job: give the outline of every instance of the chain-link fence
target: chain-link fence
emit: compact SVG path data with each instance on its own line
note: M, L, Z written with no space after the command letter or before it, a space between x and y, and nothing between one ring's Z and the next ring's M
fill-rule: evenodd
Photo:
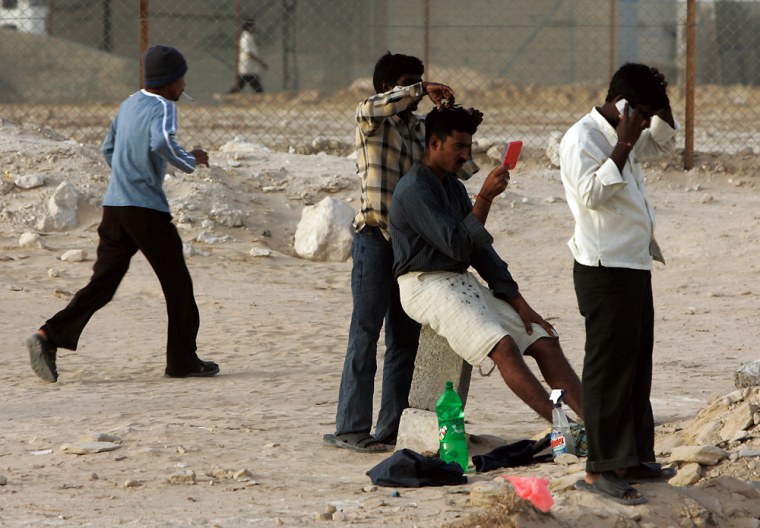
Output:
M160 42L178 47L188 59L187 90L194 100L182 99L180 137L183 143L216 147L239 135L270 146L306 148L313 143L350 151L353 143L353 113L357 103L372 93L371 76L375 60L387 50L420 56L426 64L426 79L446 83L455 89L459 103L480 108L487 116L478 136L496 139L521 138L530 146L543 148L552 132L563 131L591 107L602 102L611 73L625 61L643 62L659 68L669 79L674 110L683 123L686 87L687 0L469 0L247 0L2 0L0 23L0 116L49 127L82 142L99 142L120 101L140 87L140 49ZM760 102L760 0L703 0L696 2L696 100L693 129L696 151L735 151L760 148L757 119ZM245 21L253 20L252 34L260 59L251 72L241 71L238 46ZM258 94L247 84L239 93L228 93L243 75L256 75L264 89Z

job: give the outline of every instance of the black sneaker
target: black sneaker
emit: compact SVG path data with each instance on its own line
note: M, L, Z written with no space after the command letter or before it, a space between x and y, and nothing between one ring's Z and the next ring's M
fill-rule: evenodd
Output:
M56 362L56 354L57 348L50 346L46 340L36 333L26 339L26 345L29 351L30 357L30 363L34 373L43 380L52 383L56 382L58 377Z
M217 375L220 371L219 365L211 361L199 360L198 365L191 371L183 373L171 373L165 370L165 376L175 378L198 377L211 377Z

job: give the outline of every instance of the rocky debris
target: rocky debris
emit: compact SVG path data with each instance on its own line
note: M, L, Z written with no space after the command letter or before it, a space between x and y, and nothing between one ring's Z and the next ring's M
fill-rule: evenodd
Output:
M244 136L235 136L233 139L219 148L219 152L232 153L236 153L238 154L243 153L266 154L272 152L268 147L258 144L249 142ZM237 160L241 157L233 157Z
M344 156L353 151L355 147L352 143L336 139L317 136L310 142L302 142L295 144L289 146L288 152L292 154L310 155L322 153L339 156Z
M760 386L760 360L748 363L743 365L735 371L735 386L738 388L744 388Z
M674 449L669 458L669 462L678 462L697 463L703 465L708 465L712 466L717 464L722 460L729 457L729 453L715 446L682 446Z
M680 431L680 437L683 445L713 445L718 446L725 442L750 437L760 438L760 387L754 387L735 391L726 395L717 397L710 401L707 406L700 410L695 418Z
M196 480L196 475L194 471L190 469L184 469L186 470L179 471L172 474L166 480L171 484L195 484Z
M3 476L5 475L0 475L0 486L4 486L7 485L8 482L7 477Z
M354 230L352 224L355 213L352 207L340 200L331 197L327 197L314 206L308 206L303 209L301 219L296 229L294 245L295 252L302 258L319 261L346 261L351 254Z
M38 221L37 228L41 231L63 231L77 227L79 223L77 215L77 206L79 194L74 186L64 180L56 189L48 201L48 214Z
M689 486L696 483L702 478L703 474L702 468L700 464L693 461L692 463L688 463L681 466L675 476L670 479L668 483L673 486Z

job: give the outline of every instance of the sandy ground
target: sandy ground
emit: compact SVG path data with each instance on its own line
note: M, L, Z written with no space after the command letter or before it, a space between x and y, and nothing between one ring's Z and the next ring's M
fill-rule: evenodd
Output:
M399 490L371 487L365 472L386 456L357 454L323 445L322 434L334 431L334 413L351 309L350 262L312 262L293 257L292 238L303 207L328 195L359 203L352 159L324 155L306 156L259 151L247 153L211 152L212 168L173 177L166 185L183 237L197 252L188 259L202 320L198 342L200 357L216 360L222 369L218 378L181 380L162 377L166 318L161 288L144 259L138 255L113 301L93 317L76 351L59 350L59 382L45 385L30 370L23 340L66 302L89 278L97 239L98 205L109 173L94 148L5 122L0 129L3 180L0 196L0 307L3 342L0 355L0 526L610 526L759 526L759 512L733 522L760 497L731 488L739 482L719 477L736 475L743 481L760 480L758 469L741 470L727 463L691 488L676 488L663 483L640 486L651 499L647 506L623 507L571 487L584 466L547 464L470 476L468 486ZM693 418L712 396L732 391L734 369L758 358L760 274L760 195L756 156L747 155L741 163L704 154L693 172L683 174L672 159L649 167L648 191L658 213L658 239L669 262L653 271L657 318L653 403L660 441ZM514 171L509 190L495 202L487 225L529 302L557 327L571 364L581 371L584 334L572 287L570 254L565 244L573 228L558 173L542 156L534 155ZM467 431L512 441L533 436L547 427L507 390L499 376L483 377L473 376L467 408ZM548 515L518 508L484 509L469 500L472 483L491 480L503 473L550 477L557 504ZM66 179L80 190L79 227L65 233L42 233L47 248L19 248L19 235L33 229L56 185ZM247 212L243 227L214 226L211 232L234 239L217 245L194 242L214 202L231 203ZM60 447L95 438L98 433L117 436L121 445L115 451L83 455L66 454ZM44 173L47 185L27 191L12 185L15 174ZM85 262L63 262L58 258L68 249L84 249L91 255ZM251 247L269 247L271 257L249 256ZM317 520L331 505L338 509L334 520ZM484 176L479 174L468 185L476 192Z

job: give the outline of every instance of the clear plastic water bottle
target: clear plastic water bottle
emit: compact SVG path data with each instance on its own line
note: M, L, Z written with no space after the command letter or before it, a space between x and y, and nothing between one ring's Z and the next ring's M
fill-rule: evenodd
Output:
M465 433L463 403L453 387L453 382L447 380L444 392L436 403L436 412L438 420L440 448L439 457L446 462L456 461L462 468L463 472L467 472L469 461L467 443Z
M571 433L569 421L562 407L562 401L564 390L560 389L556 389L552 391L550 398L553 404L552 417L552 427L550 436L553 458L556 458L564 453L575 454L575 448L574 439Z

